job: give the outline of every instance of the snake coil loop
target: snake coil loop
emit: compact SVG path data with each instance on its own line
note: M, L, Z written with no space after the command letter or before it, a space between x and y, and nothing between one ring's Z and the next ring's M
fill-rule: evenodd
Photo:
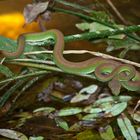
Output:
M140 74L133 66L125 64L112 60L105 59L98 57L93 58L80 62L72 62L67 60L63 57L64 43L64 35L59 30L53 29L45 32L28 34L23 34L19 36L18 41L18 48L16 52L10 52L2 51L3 55L6 57L12 57L16 58L20 56L23 52L26 45L26 43L32 45L40 45L45 44L46 40L50 38L54 39L55 43L53 54L55 64L64 71L73 74L87 74L93 72L95 73L95 75L99 81L105 82L109 82L110 87L112 88L112 92L117 92L115 91L116 89L118 93L121 85L122 86L127 89L131 91L140 91Z

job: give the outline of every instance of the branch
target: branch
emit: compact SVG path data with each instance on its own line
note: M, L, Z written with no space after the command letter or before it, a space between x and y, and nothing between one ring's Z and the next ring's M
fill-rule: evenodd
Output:
M99 52L95 52L86 50L77 50L79 51L75 50L67 50L69 51L64 51L63 54L81 54L88 53L95 56L100 57L107 59L110 59L119 61L125 63L130 64L136 67L139 67L140 69L140 64L135 62L133 62L129 60L119 58L111 56L111 55L104 54ZM14 59L13 61L29 62L40 63L52 65L56 65L51 61L38 60L30 59ZM37 51L24 53L24 55L29 55L42 54L44 53L51 54L54 52L52 51L48 51L48 50L46 51Z
M119 28L114 26L114 25L101 21L90 16L84 15L80 13L67 10L66 10L59 8L55 8L55 7L52 9L49 10L54 10L60 12L72 15L77 16L87 21L100 23L100 24L104 25L113 29L117 29ZM133 35L126 33L125 32L126 35L136 41L140 42L140 38L134 35Z

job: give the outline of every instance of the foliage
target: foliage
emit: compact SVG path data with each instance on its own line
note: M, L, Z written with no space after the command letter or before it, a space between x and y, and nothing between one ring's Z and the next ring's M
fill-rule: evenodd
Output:
M24 126L28 120L40 117L44 117L55 122L56 126L58 126L65 135L59 136L59 138L70 136L79 140L88 140L97 139L109 140L117 138L122 134L120 138L124 137L128 140L137 140L138 138L137 128L139 128L140 116L140 112L133 108L130 104L136 105L132 100L137 100L139 96L129 94L126 90L121 90L121 95L113 96L110 90L104 91L103 85L101 85L94 81L95 76L86 74L88 75L77 75L83 78L91 78L95 84L91 84L87 82L84 86L78 81L73 81L74 77L69 81L64 81L64 76L61 80L60 76L54 79L47 80L46 89L42 91L38 98L41 100L48 101L47 106L35 107L31 113L27 112L16 116L20 121L17 123L15 128L20 128ZM52 71L61 72L61 70L57 68L52 60L52 52L47 51L48 55L41 53L45 49L38 46L31 46L27 43L24 52L27 55L21 55L19 59L1 59L0 72L1 73L8 78L0 81L2 85L0 90L4 91L0 99L1 115L8 113L10 111L13 113L17 99L27 90L27 91L37 82L48 74L49 75ZM72 14L84 18L84 22L75 25L78 28L86 33L76 35L66 36L64 41L82 40L86 39L91 41L94 44L96 40L105 41L108 45L106 50L107 52L123 49L120 53L120 57L125 57L130 50L140 50L139 37L130 33L134 31L140 30L140 26L127 26L117 24L103 11L98 11L89 10L85 7L82 11L90 13L90 16L85 15L78 12L69 11ZM24 14L27 24L34 21L38 21L40 17L44 20L50 20L50 16L51 10L62 11L67 14L67 10L50 6L50 1L46 2L37 2L26 6L24 10ZM0 50L3 50L11 52L16 51L17 47L17 42L11 39L1 36L0 37ZM23 139L28 139L25 135L17 131L9 129L0 129L0 135L13 139ZM36 68L30 68L26 67L20 70L18 74L7 65L4 63L12 64L16 64L34 67ZM59 3L72 7L79 10L82 6L63 1L55 0ZM43 140L45 137L39 136L37 137L29 137L29 140ZM9 102L11 96L12 104L10 101L10 107L4 108L8 100ZM48 40L45 45L52 45L55 43L51 40ZM50 127L54 133L55 127ZM28 55L29 51L33 55ZM19 93L15 96L14 98L14 93ZM10 123L14 122L15 117ZM96 132L92 131L95 127ZM116 129L112 129L115 125ZM53 105L49 102L55 103ZM59 85L59 91L57 88ZM73 131L76 134L72 134ZM57 137L57 134L53 135ZM133 28L133 30L129 30Z

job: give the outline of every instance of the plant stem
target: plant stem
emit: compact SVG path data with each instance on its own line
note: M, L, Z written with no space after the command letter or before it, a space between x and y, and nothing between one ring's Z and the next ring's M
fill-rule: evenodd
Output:
M84 15L80 13L76 12L75 12L68 10L63 9L54 7L53 10L60 12L61 12L72 15L77 16L81 18L86 20L87 21L91 21L89 22L93 21L91 22L96 22L109 27L113 29L117 29L119 28L111 24L101 21L90 16ZM136 36L129 34L126 32L125 34L129 37L136 41L140 42L140 38ZM52 10L51 8L50 10Z
M28 73L29 74L20 75L15 77L9 78L5 80L0 81L0 85L5 83L10 82L12 81L21 79L34 76L43 75L49 73L48 71L44 70L40 71L39 71Z
M140 25L132 25L134 26L129 26L122 28L117 29L113 29L101 31L99 32L100 31L92 32L87 32L79 34L72 35L66 36L64 37L64 41L67 42L75 41L80 40L88 40L99 39L103 39L113 35L122 34L124 34L133 32L140 31ZM51 40L47 40L49 41L46 41L44 45L49 45L49 44L53 45L55 43Z
M132 26L128 26L123 28L113 29L101 31L91 32L87 32L79 34L72 35L66 36L64 37L64 41L67 42L81 40L88 40L99 39L103 39L113 35L122 34L124 34L134 32L140 31L140 25L134 25ZM54 43L54 41L52 40L47 39L49 40L45 40L44 45L42 42L42 46L45 45L53 45ZM15 44L15 41L11 39L8 40L12 43L13 41ZM0 48L1 50L5 50L4 46L3 48ZM2 39L5 37L1 38L1 41L6 41Z
M17 82L16 83L16 84L9 89L8 90L8 91L4 93L4 94L0 99L0 109L2 107L9 98L17 89L18 88L24 84L26 81L27 83L27 79L22 80L24 79L21 80Z
M32 67L40 69L44 69L45 70L30 73L28 74L22 75L12 78L7 79L2 81L0 81L0 84L3 84L7 82L19 79L22 79L27 77L36 76L49 73L49 71L53 71L58 72L70 74L70 73L65 72L58 68L54 66L50 66L42 64L38 64L25 62L9 62L12 64L23 66ZM92 74L87 75L89 74L86 75L80 74L75 74L75 75L84 77L92 79L96 79L94 75Z
M72 3L62 0L54 0L58 3L60 3L64 5L69 6L76 9L80 10L84 10L82 11L89 13L93 12L94 11L84 6L79 5L74 3Z
M106 37L119 34L123 34L124 32L124 34L132 32L140 31L140 25L133 25L135 26L130 26L122 28L117 29L113 29L102 31L98 32L100 31L93 32L89 32L81 34L72 35L65 37L65 40L66 42L78 40L84 40L95 39L99 39L108 38Z
M140 64L132 61L120 58L114 57L113 56L98 52L91 51L85 50L79 50L81 51L77 50L66 50L68 51L63 51L63 54L82 54L86 53L90 54L94 56L101 57L106 59L110 59L118 61L125 63L130 64L136 67L140 68ZM6 62L29 62L41 64L51 65L55 65L56 64L52 61L41 60L29 59L12 59L14 60L9 60L7 61L6 59ZM40 54L46 54L44 53L48 54L52 54L54 52L49 50L48 50L46 51L36 51L32 52L24 53L24 55L28 55L33 54L31 55Z

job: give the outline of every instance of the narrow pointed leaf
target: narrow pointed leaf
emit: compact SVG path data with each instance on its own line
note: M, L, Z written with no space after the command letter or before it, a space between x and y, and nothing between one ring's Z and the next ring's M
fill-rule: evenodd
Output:
M117 122L123 135L126 139L127 140L138 140L138 138L135 130L132 124L131 123L131 122L127 117L123 115L124 116L119 117L117 120Z
M67 122L60 118L55 118L55 122L58 123L56 124L65 130L67 130L65 131L69 130L69 127Z
M72 107L74 108L70 107L72 108L65 108L60 110L57 114L57 116L68 116L77 114L82 112L82 108L78 107Z
M28 140L28 138L23 134L17 131L12 130L8 129L0 129L0 135L14 140Z
M112 97L108 97L97 100L94 104L95 105L99 105L103 103L110 102L127 102L131 100L133 98L130 96L110 96Z
M113 107L105 111L107 112L104 113L108 113L110 117L112 117L118 115L123 112L126 108L127 106L127 102L123 102L121 103L115 104Z
M8 67L1 64L0 65L0 73L4 74L6 77L12 77L14 75L10 69Z

